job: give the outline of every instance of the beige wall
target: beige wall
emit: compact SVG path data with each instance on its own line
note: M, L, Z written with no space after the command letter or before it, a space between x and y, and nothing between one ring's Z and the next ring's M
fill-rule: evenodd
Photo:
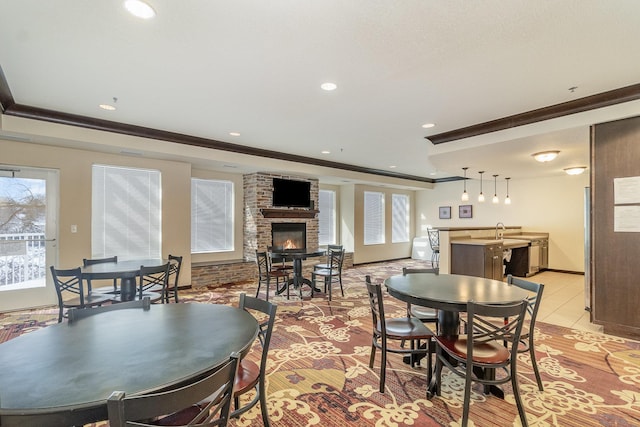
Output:
M91 257L91 176L93 164L102 164L154 169L160 170L162 186L162 256L182 255L185 267L181 273L180 282L187 284L191 281L190 228L190 188L191 164L111 154L107 154L75 149L54 147L29 143L0 140L1 151L0 162L12 165L54 169L59 170L59 180L60 206L58 216L58 266L62 268L72 268L82 264L82 259ZM77 233L71 233L71 225L77 225Z
M412 241L404 243L392 243L391 235L392 231L392 194L405 194L409 196L410 206L415 204L414 192L405 190L393 189L382 187L362 185L355 185L354 192L354 225L353 229L354 233L354 263L358 264L377 261L409 257L411 254ZM364 245L364 191L372 191L384 193L385 207L385 243L374 245ZM412 223L409 236L413 236L415 231Z
M494 227L498 221L508 226L522 226L522 231L550 232L549 247L549 268L569 271L584 272L584 188L589 185L589 174L585 173L577 176L564 175L555 177L517 180L512 179L509 185L509 191L512 201L512 205L504 205L505 187L504 181L498 183L498 194L502 203L495 205L490 201L493 194L493 181L489 185L485 181L483 188L486 198L484 203L476 202L479 191L479 180L470 180L467 184L467 190L470 195L470 201L464 203L459 200L463 190L462 181L437 184L434 190L416 191L416 227L418 236L426 236L426 230L430 227ZM471 204L473 208L473 219L459 219L458 208L461 204ZM452 218L448 220L438 218L438 206L451 206Z

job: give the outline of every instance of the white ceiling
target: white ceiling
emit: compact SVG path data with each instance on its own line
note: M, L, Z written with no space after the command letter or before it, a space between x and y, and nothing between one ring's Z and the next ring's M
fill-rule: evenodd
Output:
M429 178L461 175L464 165L475 179L477 170L518 178L562 173L564 167L589 164L588 125L640 114L640 101L435 146L425 137L639 83L640 1L618 0L614 4L601 0L530 1L398 0L193 0L187 1L149 0L158 16L146 22L128 14L120 1L42 0L0 0L0 63L15 103L29 106L192 135L252 147ZM216 162L217 155L203 156L201 149L184 147L174 156L213 169L234 166L238 171L265 170L265 162L250 158ZM557 161L543 165L533 162L531 153L545 149L562 150ZM336 82L338 89L329 93L319 88L324 81ZM336 169L321 179L339 182L343 173ZM118 110L110 112L99 109L97 104L114 102ZM422 129L421 124L435 122L433 129Z

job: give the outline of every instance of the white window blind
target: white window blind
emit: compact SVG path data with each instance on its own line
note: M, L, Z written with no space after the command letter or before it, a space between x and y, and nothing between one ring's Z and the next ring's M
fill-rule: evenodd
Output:
M384 194L380 192L372 192L364 191L364 245L382 244L385 243L385 219Z
M396 243L409 242L410 221L409 202L409 196L402 194L392 194L392 243Z
M336 244L336 195L335 191L329 190L319 190L319 212L318 216L319 222L319 245L325 245Z
M99 258L117 255L120 260L161 258L161 171L100 165L92 165L92 257Z
M234 247L234 211L233 182L229 181L200 179L192 178L191 201L191 253L232 251Z

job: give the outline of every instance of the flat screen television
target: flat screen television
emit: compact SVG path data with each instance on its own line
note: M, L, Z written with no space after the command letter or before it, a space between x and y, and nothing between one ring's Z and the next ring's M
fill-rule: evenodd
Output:
M306 208L310 207L311 201L310 190L311 186L311 182L284 179L278 178L273 178L273 207L302 207Z

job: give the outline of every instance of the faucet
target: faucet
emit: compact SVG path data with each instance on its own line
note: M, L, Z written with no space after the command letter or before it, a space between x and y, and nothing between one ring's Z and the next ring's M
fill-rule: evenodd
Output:
M498 222L496 225L496 229L495 238L496 240L501 239L502 239L505 231L506 231L506 227L505 226L502 222ZM502 230L500 233L499 229L501 226Z

